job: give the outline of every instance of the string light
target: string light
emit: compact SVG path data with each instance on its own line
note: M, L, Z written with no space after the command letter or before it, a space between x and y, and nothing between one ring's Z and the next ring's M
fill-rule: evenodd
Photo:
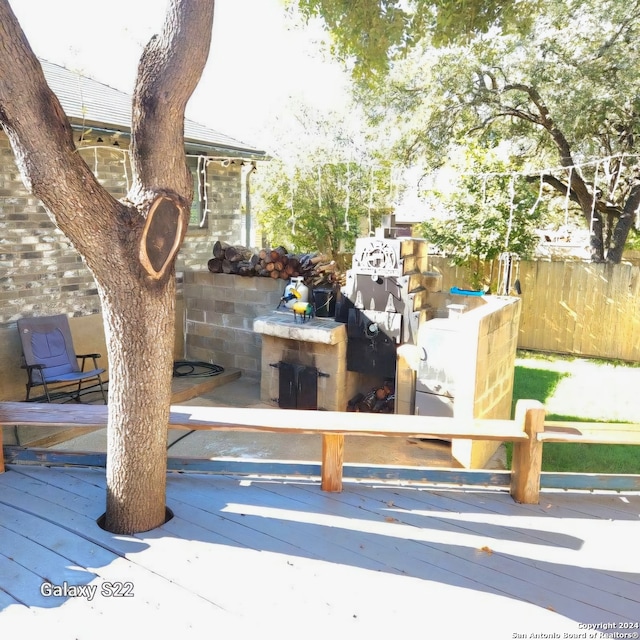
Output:
M542 174L547 174L560 173L569 170L579 170L585 167L592 166L596 166L604 162L609 162L613 160L628 158L640 158L640 154L615 154L570 165L537 169L518 171L488 172L460 172L460 176L487 176L491 177L504 176L509 176L513 175L527 177L537 173Z
M373 205L374 174L373 165L370 168L369 190L368 213L368 234L369 236L373 235L372 213Z
M532 206L530 210L529 215L532 216L541 200L542 200L543 192L543 183L544 185L543 177L543 173L540 173L540 178L538 195L536 200Z
M596 163L594 176L593 193L591 210L590 219L590 233L593 233L594 220L595 208L597 196L597 181L598 175L599 163Z
M510 210L506 236L505 239L505 249L508 249L510 237L512 229L515 205L515 175L512 174L510 180L509 188L510 200Z
M198 193L201 203L204 199L203 205L204 203L201 219L199 225L200 228L204 228L206 225L207 216L209 212L208 202L207 175L207 167L209 162L210 161L203 156L198 157L199 169L197 173L198 177Z
M349 217L348 219L350 200L350 182L351 178L350 171L350 162L347 162L346 179L345 190L346 188L345 209L345 218L344 222L345 224L345 228L347 232L350 230Z
M618 169L615 181L610 192L610 199L612 199L614 194L616 190L621 176L624 163L624 153L619 159L620 161L618 165ZM611 162L609 158L608 163Z
M573 167L569 167L567 187L565 201L565 206L564 210L565 216L565 227L568 223L568 215L571 187L572 179Z

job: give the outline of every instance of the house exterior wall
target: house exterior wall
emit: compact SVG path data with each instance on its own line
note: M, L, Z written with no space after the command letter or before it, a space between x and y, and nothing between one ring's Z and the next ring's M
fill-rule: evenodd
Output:
M79 254L49 218L41 202L29 193L23 184L7 136L0 131L0 353L3 365L0 369L0 400L15 400L23 398L26 376L20 368L20 349L16 323L20 317L66 313L72 320L73 336L94 335L97 346L86 345L87 351L102 351L105 367L106 349L101 328L100 303L95 282ZM176 269L179 287L178 324L176 332L176 356L182 358L182 283L185 271L207 270L207 262L212 256L212 245L218 238L234 244L241 242L241 165L230 163L225 167L220 161L209 161L207 168L207 224L202 228L190 226L178 257ZM79 141L79 152L103 185L116 198L126 195L131 177L126 138L120 137L116 148L111 140L100 146L83 147Z

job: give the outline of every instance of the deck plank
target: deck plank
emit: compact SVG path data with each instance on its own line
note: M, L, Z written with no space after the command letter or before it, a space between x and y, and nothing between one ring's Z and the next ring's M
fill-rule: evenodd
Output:
M537 570L541 556L553 555L553 546L573 550L580 549L582 539L557 533L554 540L543 548L540 541L531 536L525 527L520 530L509 526L506 519L501 524L487 523L477 519L469 524L449 521L446 517L426 519L423 514L412 510L413 505L400 512L390 500L373 508L369 507L365 510L374 522L389 519L396 523L415 526L415 531L424 532L427 524L432 533L437 531L433 541L429 538L428 545L437 549L445 540L450 541L455 535L466 550L459 554L461 559L474 562L481 558L481 564L485 565L482 553L476 553L470 558L466 549L470 548L467 538L471 536L477 546L476 550L491 548L491 568L505 575L507 580L519 578L527 569L527 581L534 586L544 587L549 580L548 569ZM556 579L554 592L556 600L564 598L564 589L572 588L580 590L575 596L589 606L607 610L621 616L629 615L629 605L619 606L618 598L609 598L589 585L590 576L562 565L547 562L543 566L551 568ZM344 502L356 507L359 511L345 510L343 517L362 518L364 513L357 497L358 486L351 492L328 497L338 503ZM533 542L539 547L531 559L521 557L520 552L523 543L530 544ZM424 558L424 549L417 547L414 555L405 547L405 556L411 555L412 561L422 562ZM262 501L262 508L270 508L273 515L281 513L286 506ZM308 487L307 505L317 494L315 488ZM538 598L548 598L550 594L543 589L538 594ZM569 579L562 574L563 569L574 574ZM466 575L473 575L473 567L466 567ZM618 592L625 584L615 580ZM509 593L512 585L505 585L502 592ZM405 535L408 540L414 533L409 529ZM327 498L321 497L318 502L326 505ZM487 588L500 583L492 582L483 585ZM269 486L276 489L282 485L274 483ZM384 490L377 488L376 493L383 492L384 499ZM338 526L334 524L331 536ZM290 486L285 492L290 493Z
M635 588L633 582L639 586L640 562L625 557L621 564L625 579L603 572L599 574L597 588L592 583L593 576L583 566L596 567L612 545L618 548L632 548L636 528L625 527L625 523L598 522L593 532L597 534L596 542L584 540L578 528L574 534L546 529L539 519L517 513L512 508L507 516L499 516L486 512L457 514L420 509L422 503L395 491L395 498L387 503L389 514L400 522L424 528L426 520L429 527L444 533L447 540L455 540L460 534L478 536L487 542L478 548L489 548L492 566L512 576L526 576L526 580L541 587L546 587L552 574L552 591L561 596L571 591L571 597L594 607L628 617L635 607L640 607L640 588ZM565 563L567 552L580 552L579 566ZM634 604L619 601L620 595L632 600ZM514 505L517 512L519 505Z
M364 503L358 492L365 491L362 486L352 492L336 495L334 501L346 504L345 517L350 513L348 507L356 507L361 514L365 510L373 523L389 519L396 523L396 528L403 528L407 539L413 538L417 544L428 547L428 552L417 545L416 557L433 557L436 564L440 564L445 553L449 555L447 566L452 571L457 567L462 575L484 577L484 587L492 586L506 593L516 592L541 606L551 606L551 600L557 610L569 609L583 616L589 615L590 610L628 617L638 605L624 600L601 589L590 587L591 574L562 563L567 549L575 551L583 540L569 536L558 536L563 542L559 548L549 545L541 546L538 540L534 545L524 529L520 532L509 527L508 520L504 518L504 524L488 523L478 514L461 521L451 520L444 511L437 516L414 510L408 500L403 498L400 491L394 493L394 501L387 492L388 501L375 503L368 498ZM615 580L618 593L626 586L625 594L631 591L631 585ZM567 589L572 592L571 599L566 598ZM415 527L414 534L410 527Z
M540 505L517 505L504 492L430 489L379 482L348 482L342 494L323 493L315 481L169 474L166 500L176 516L157 530L133 536L116 536L98 528L95 521L104 508L105 470L32 467L18 466L0 476L0 631L7 625L53 637L99 638L127 634L126 617L147 618L155 637L201 638L215 630L240 640L258 637L368 637L374 640L392 635L414 637L418 629L432 637L513 638L515 633L579 633L578 623L631 620L640 607L640 570L636 552L640 531L636 496L546 493ZM45 573L51 579L97 584L128 580L135 584L135 599L102 598L90 603L76 597L44 601L34 591Z

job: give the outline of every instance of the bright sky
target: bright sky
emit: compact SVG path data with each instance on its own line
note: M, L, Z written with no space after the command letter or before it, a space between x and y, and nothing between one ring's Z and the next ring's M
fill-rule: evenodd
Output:
M337 64L319 59L314 41L323 36L319 30L300 31L288 29L280 0L216 0L212 50L202 79L188 106L187 117L244 141L264 146L269 138L263 134L291 95L320 106L340 101L343 78ZM167 0L9 0L36 55L79 72L124 91L132 92L138 60L143 46L161 27Z

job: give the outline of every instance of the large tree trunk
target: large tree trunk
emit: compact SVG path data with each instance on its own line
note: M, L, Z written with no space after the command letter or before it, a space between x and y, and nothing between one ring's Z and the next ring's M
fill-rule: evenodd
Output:
M166 450L168 415L170 405L175 313L175 259L186 230L193 185L185 160L183 128L186 103L198 83L208 55L212 28L214 0L170 0L163 32L149 42L139 66L133 106L131 158L133 170L133 187L124 202L115 201L98 182L75 149L71 128L55 95L49 90L40 66L6 0L0 2L0 121L9 138L25 184L42 201L51 217L81 254L95 278L102 302L110 370L106 511L105 528L116 533L142 532L162 524L165 518Z
M102 306L107 334L110 371L108 442L107 459L107 493L105 526L108 530L122 532L145 531L160 525L165 518L166 457L168 415L170 406L175 312L175 295L174 279L170 279L165 286L154 289L129 288L125 286L112 287L110 292L104 292Z

